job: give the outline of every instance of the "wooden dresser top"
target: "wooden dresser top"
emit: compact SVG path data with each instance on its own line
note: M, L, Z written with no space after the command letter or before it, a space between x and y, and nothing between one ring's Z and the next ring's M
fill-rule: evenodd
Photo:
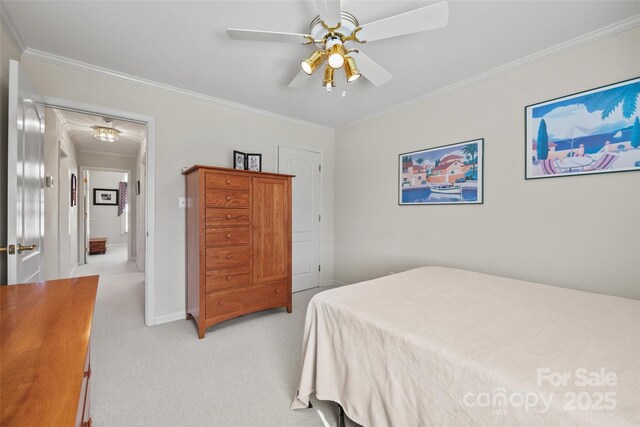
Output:
M77 408L80 397L86 354L88 347L99 276L88 276L76 278L9 286L0 286L0 367L1 399L0 425L46 425L72 426L75 421Z
M187 169L182 172L183 175L187 175L191 173L200 169L206 169L211 171L224 172L230 172L238 174L250 175L257 176L265 176L290 177L295 177L295 175L282 174L270 172L262 172L246 170L229 168L210 166L199 165L195 165Z

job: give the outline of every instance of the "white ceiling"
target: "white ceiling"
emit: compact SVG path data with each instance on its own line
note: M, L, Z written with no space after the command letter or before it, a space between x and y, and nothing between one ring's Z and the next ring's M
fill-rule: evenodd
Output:
M78 112L63 110L58 110L62 116L70 138L78 151L93 152L102 152L111 153L135 157L139 150L140 146L146 135L146 125L138 123L109 118L112 122L111 126L105 122L105 118L97 116ZM94 137L94 127L112 127L120 132L118 141L113 143L103 142Z
M447 28L362 45L362 50L390 71L395 77L380 89L361 78L347 87L341 77L337 78L337 89L328 95L320 85L321 75L313 75L311 83L301 89L290 89L286 86L299 70L299 61L309 55L312 47L286 44L229 40L224 31L228 27L307 33L309 21L316 15L313 1L265 1L249 2L233 1L159 2L79 1L9 1L4 3L18 32L27 47L230 101L332 127L341 126L593 31L640 13L640 1L450 1L450 19ZM364 1L344 0L343 9L354 14L362 24L433 3L429 1ZM340 96L345 88L348 96Z

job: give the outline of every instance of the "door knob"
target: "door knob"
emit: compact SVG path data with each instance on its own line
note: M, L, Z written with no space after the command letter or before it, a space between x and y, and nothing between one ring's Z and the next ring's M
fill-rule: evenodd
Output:
M18 248L17 250L18 254L22 253L24 251L34 250L37 246L37 244L27 245L18 244Z

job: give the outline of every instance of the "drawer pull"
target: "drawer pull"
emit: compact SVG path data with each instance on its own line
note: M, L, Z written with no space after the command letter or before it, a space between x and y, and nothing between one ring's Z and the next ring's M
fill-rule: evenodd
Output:
M222 305L220 306L224 305L224 301L220 300L219 303L219 305Z
M226 217L226 219L230 220L232 217L232 215L228 214Z
M229 274L227 277L226 275L226 280L229 281L231 280L231 276Z
M231 180L227 179L226 182L226 184L230 184L231 182Z
M226 237L227 239L231 239L231 234L227 234Z
M231 254L227 254L227 258L226 256L227 259L231 259L232 255L231 257Z
M226 200L229 201L231 200L231 196L226 196Z
M280 289L276 288L275 291L275 293L279 293Z

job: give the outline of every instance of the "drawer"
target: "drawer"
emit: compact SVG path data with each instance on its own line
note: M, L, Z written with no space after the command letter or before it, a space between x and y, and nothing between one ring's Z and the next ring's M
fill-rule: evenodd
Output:
M236 190L249 190L250 182L250 177L228 174L206 173L205 178L205 188Z
M253 286L246 288L215 292L206 294L206 318L212 318L238 312L248 312L255 308L274 306L281 304L286 305L288 299L287 290L288 288L286 283L278 283L274 284Z
M207 247L214 246L245 245L249 244L250 235L248 226L241 227L208 227L205 231L205 244Z
M250 266L250 246L236 246L234 247L228 247L206 248L205 251L205 268L208 269L222 268L236 266Z
M205 211L205 225L208 226L231 225L249 225L250 219L249 209L225 209L207 208Z
M249 266L240 266L242 267L237 267L214 270L209 270L205 272L205 286L207 292L243 286L248 286L250 283L250 270Z
M90 409L89 393L91 373L90 358L90 348L88 347L83 371L83 375L78 405L77 407L76 418L74 425L78 427L82 427L86 425L86 423L90 417L89 413Z
M213 190L207 189L205 192L205 205L208 206L231 207L249 207L249 191L231 190Z

